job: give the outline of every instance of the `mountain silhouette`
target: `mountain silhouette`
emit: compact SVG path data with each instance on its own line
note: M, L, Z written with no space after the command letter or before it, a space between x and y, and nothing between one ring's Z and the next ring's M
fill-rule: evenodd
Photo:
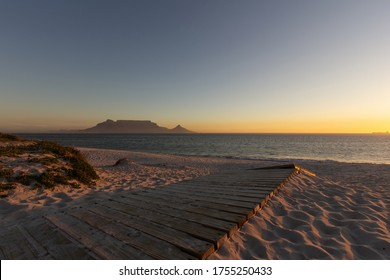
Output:
M172 129L165 128L160 126L153 122L149 120L118 120L116 121L109 119L105 121L97 124L96 126L82 130L79 132L92 133L176 133L180 134L189 133L193 133L193 132L179 125Z

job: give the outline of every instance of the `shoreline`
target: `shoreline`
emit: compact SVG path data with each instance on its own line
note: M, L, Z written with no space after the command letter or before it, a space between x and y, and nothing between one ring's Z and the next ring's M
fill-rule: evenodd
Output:
M208 259L390 259L390 165L380 164L293 161L294 163L315 173L317 176L305 175L287 182L277 195L215 253ZM84 189L58 188L36 192L19 190L10 198L0 200L0 206L3 226L22 222L27 219L74 205L82 205L83 201L89 201L97 197L104 198L110 193L128 191L139 188L151 188L162 185L169 187L169 184L229 169L261 167L281 163L277 161L245 160L198 156L184 156L116 150L85 148L78 148L101 177L96 185ZM117 160L127 158L120 164L114 166Z
M174 156L183 157L189 157L210 158L232 160L244 161L267 162L274 162L276 163L285 162L316 163L330 163L353 164L358 164L381 165L390 165L390 161L388 162L383 162L361 161L346 161L331 159L326 159L304 158L293 158L281 157L277 158L267 157L233 156L205 155L190 154L170 153L158 152L138 151L126 150L106 148L96 148L76 146L75 148L81 150L103 150L119 152L125 152L145 154L160 155Z
M217 159L235 160L240 161L269 162L282 163L289 162L312 163L326 163L349 164L357 164L380 165L390 165L390 162L383 162L361 161L346 161L331 159L326 159L304 158L289 158L283 157L277 158L267 157L259 158L255 157L235 156L203 155L191 154L169 153L159 152L137 151L127 150L104 148L97 148L85 147L77 146L76 149L83 150L100 150L118 152L124 152L144 154L159 155L186 157L212 158Z
M306 160L324 161L333 160L338 162L359 163L390 164L388 144L390 138L383 136L377 136L369 134L317 134L313 133L299 134L205 134L186 135L142 134L91 134L66 134L50 133L48 134L19 134L31 138L60 142L64 145L77 146L85 145L94 148L107 148L117 150L124 150L157 153L195 156L202 153L206 156L212 156L230 158L264 160L297 160L301 161Z

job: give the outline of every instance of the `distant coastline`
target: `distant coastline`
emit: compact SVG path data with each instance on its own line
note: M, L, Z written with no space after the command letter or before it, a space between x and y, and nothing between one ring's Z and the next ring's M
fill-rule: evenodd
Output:
M389 131L384 131L386 132L372 132L372 134L389 134Z

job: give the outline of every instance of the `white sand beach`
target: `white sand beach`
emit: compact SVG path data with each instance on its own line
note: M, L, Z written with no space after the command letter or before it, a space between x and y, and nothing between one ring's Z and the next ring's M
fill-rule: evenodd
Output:
M390 259L390 165L358 164L331 162L302 161L294 163L315 173L317 175L303 174L287 182L278 194L274 197L215 253L208 259ZM31 209L37 210L34 215L40 215L72 205L94 197L102 197L109 192L124 192L139 188L150 188L163 185L169 188L169 184L217 172L221 170L275 165L279 162L265 161L241 160L207 157L181 156L111 150L80 148L85 157L95 168L100 178L94 186L76 189L70 187L58 186L51 190L29 190L18 188L6 198L0 198L1 227L5 227L31 218ZM114 164L120 159L125 159L118 164Z

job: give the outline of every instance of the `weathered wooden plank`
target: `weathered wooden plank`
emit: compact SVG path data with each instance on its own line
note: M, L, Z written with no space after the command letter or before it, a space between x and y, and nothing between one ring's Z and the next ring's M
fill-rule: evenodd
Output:
M256 168L246 169L249 171L253 172L257 172L261 173L261 172L273 174L274 173L290 172L295 170L295 168L294 167L290 168L265 168L259 167L261 168Z
M215 187L200 186L192 185L182 185L177 184L173 185L170 185L159 188L180 189L185 189L189 191L196 192L202 192L206 193L210 192L214 193L229 194L237 196L248 197L252 198L255 197L261 196L263 194L267 194L275 188L270 189L268 188L261 189L263 188L259 188L255 190L250 190L233 188Z
M249 169L241 170L237 170L223 171L216 174L212 174L208 176L211 176L223 174L230 175L228 174L234 175L236 174L241 175L247 172L249 172L255 174L263 173L268 174L277 174L281 173L290 172L294 170L293 168L289 169L265 169L255 168L251 168Z
M222 210L228 212L235 213L239 213L243 215L245 220L249 219L250 217L254 215L255 212L259 209L260 209L260 205L256 205L256 207L252 209L246 209L239 207L231 206L214 202L215 203L203 201L200 201L196 203L200 206L202 206L214 209Z
M251 174L245 173L245 175L239 176L241 175L227 176L222 176L224 175L218 176L209 176L211 177L206 176L200 177L193 179L193 181L225 181L223 180L232 181L251 181L260 179L265 180L282 180L289 176L291 174L285 174L278 176L271 176L259 174Z
M165 241L154 237L148 234L143 234L138 230L118 223L111 219L108 219L104 217L83 209L74 209L69 212L72 216L76 217L94 228L98 229L115 238L135 248L156 259L193 259L194 257Z
M213 239L212 242L199 239L188 233L192 227L183 223L179 230L169 226L175 221L167 219L164 215L154 213L147 210L139 211L134 207L125 204L110 202L108 206L101 204L95 205L95 207L89 205L88 210L103 217L113 219L118 222L125 225L136 229L160 239L168 242L186 252L198 258L204 258L204 255L209 255L214 252L214 242L219 241ZM139 213L143 216L136 217ZM200 232L202 231L198 226L197 228ZM213 238L219 238L215 234ZM224 241L226 237L222 236L223 240ZM187 232L181 231L183 228Z
M251 181L237 180L221 180L215 181L217 180L213 181L197 181L187 182L190 184L196 184L210 186L225 186L244 187L246 188L262 186L274 185L278 185L285 180L255 180Z
M285 164L278 164L270 166L254 168L250 169L251 170L271 170L269 171L276 170L285 170L285 169L289 170L293 169L293 170L297 168L298 167L294 164L292 163L289 163Z
M167 218L166 215L157 212L153 215L148 215L147 219L155 224L149 224L144 228L142 224L138 225L137 223L137 229L141 230L161 239L165 237L161 237L162 234L170 236L182 236L176 231L181 231L189 234L197 238L205 240L214 243L219 247L221 243L227 239L227 232L204 226L200 224L187 221L183 220L184 219ZM166 227L157 226L156 223L160 223ZM129 204L128 209L130 212L129 208L131 207ZM142 222L146 222L143 219ZM170 228L174 230L168 229Z
M135 200L139 202L142 205L149 205L158 209L170 208L180 214L182 210L183 211L187 211L191 214L192 213L196 213L226 221L236 223L241 226L243 222L243 215L224 211L219 209L214 209L203 206L194 205L189 203L175 202L158 199L156 199L147 203L143 200L138 197L133 198L131 197L122 197L116 196L113 200L120 202L125 203L131 202Z
M230 184L234 183L249 184L249 185L254 184L261 182L268 183L280 182L284 180L289 177L285 176L287 177L279 178L273 178L275 179L267 178L228 178L212 179L208 180L205 178L200 179L191 181L182 181L187 183L194 182L208 184Z
M33 259L39 259L39 253L35 249L28 241L23 234L22 234L17 226L13 226L6 231L1 233L0 238L0 251L1 259L17 260L28 259L26 260Z
M183 182L178 183L176 184L183 185L191 185L209 187L231 187L239 189L256 189L260 187L267 187L276 186L280 184L285 181L279 180L278 181L266 182L261 181L253 182L231 181L216 181L206 182L208 181L200 182L199 181Z
M261 179L270 180L282 180L295 172L292 171L275 174L271 174L270 172L261 172L255 171L257 172L249 171L245 171L239 174L238 173L234 174L221 174L205 176L193 179L196 181L209 181L218 180L216 181L223 180L255 180L261 178Z
M223 174L212 175L195 178L194 181L210 181L231 180L235 181L246 180L250 181L255 180L261 179L266 180L282 180L294 173L296 173L292 171L276 174L271 174L268 172L263 172L265 173L257 172L245 171L240 174L231 174L227 175Z
M256 205L260 202L248 202L232 200L225 198L217 198L204 196L196 194L194 194L190 197L195 201L200 201L220 203L220 204L245 208L250 209L256 208ZM156 189L149 190L141 193L148 195L155 195L172 197L172 194L168 191L161 191L156 188ZM176 192L175 197L180 198L188 198L188 195L184 195L177 193ZM134 192L134 194L139 194L138 192Z
M216 192L229 194L230 193L238 193L239 196L254 197L272 192L275 188L279 187L281 185L277 185L270 187L259 187L251 189L245 188L238 188L228 187L224 188L210 187L209 188L201 186L196 186L188 185L187 188L189 189L193 187L195 188L195 192L197 191L201 192L205 189L207 190ZM167 186L165 187L169 188L172 186Z
M49 224L46 220L42 219L38 224L30 225L26 226L26 229L31 236L45 248L52 258L60 260L70 260L75 259L79 260L88 259L96 259L96 256L83 248L77 243L70 238L65 235L57 228L53 225Z
M196 200L211 202L214 202L226 205L234 206L243 207L250 209L251 208L255 208L256 206L259 202L258 200L254 200L248 201L247 200L235 199L234 197L228 196L221 196L208 194L196 193L198 194L193 194L192 197ZM177 192L167 192L171 195L174 195L178 197L182 197L188 195L184 193L184 194Z
M229 196L233 197L238 200L258 202L262 198L264 194L268 194L271 190L266 190L260 189L256 191L248 192L243 191L238 189L214 188L210 187L203 187L180 185L172 185L164 187L169 191L173 191L172 190L189 194L190 195L193 193L199 193L204 195L209 194L217 194L221 196ZM162 189L164 188L159 188Z
M128 246L128 245L98 230L83 222L68 215L62 214L53 215L47 216L47 220L79 242L86 248L91 251L99 257L103 259L151 259L151 256Z
M246 182L244 181L250 182L254 182L259 180L268 181L278 181L283 180L289 176L290 176L290 174L282 175L284 176L277 177L259 176L260 174L256 175L258 176L225 176L208 178L206 177L200 177L193 180L193 181L204 182L210 182L231 181L235 182L239 181Z
M295 169L293 168L289 169L255 169L249 169L246 171L251 172L258 174L277 174L287 174L295 171Z
M51 257L45 248L31 236L27 230L20 224L17 225L18 230L19 230L30 245L34 250L35 254L36 255L38 259L52 259ZM29 223L25 223L25 225L32 224L31 222ZM35 220L34 223L36 222Z
M210 198L213 197L220 198L224 198L236 201L251 202L259 202L258 197L254 196L249 196L241 195L240 190L234 189L226 190L222 189L208 188L207 189L201 188L193 188L186 186L169 186L165 187L154 188L158 192L166 192L174 195L175 193L183 195L186 195L190 197L197 196L206 196ZM259 192L258 191L257 196L259 196L263 193Z
M196 181L180 182L176 184L181 185L191 185L213 187L227 187L242 188L255 189L262 186L269 186L278 185L283 182L284 182L284 180L264 181L259 180L251 182L247 181L235 181L231 180L233 181L209 181L211 182L203 181L205 182L200 181Z
M245 223L247 219L247 215L238 214L230 212L227 212L222 209L217 209L209 208L205 206L199 207L201 206L187 205L186 205L183 207L186 211L191 212L198 213L203 215L212 217L227 221L233 222L237 224L239 228L240 227Z
M133 209L128 210L136 213L136 215L142 217L144 214L152 212L153 213L168 215L170 217L181 219L195 223L215 229L223 231L229 234L237 229L237 224L234 222L230 222L223 220L192 212L183 211L183 209L173 208L169 205L164 207L158 207L154 204L146 204L137 200L127 199L124 203L124 201L119 202L113 201L102 201L97 204L102 205L118 210L123 209L123 204L127 205ZM121 209L116 207L121 206ZM197 228L197 234L199 231ZM150 210L146 212L145 210ZM182 224L185 225L185 223Z
M175 189L167 187L168 188L157 188L153 191L160 192L164 192L174 196L181 195L193 196L195 198L203 199L203 197L207 197L209 199L213 198L214 199L222 199L226 200L230 202L246 202L258 204L261 200L261 198L257 197L243 197L238 195L232 194L225 194L221 192L204 191L200 192L196 192L192 190L181 188Z
M250 211L252 211L251 208L241 207L232 206L223 204L204 201L195 200L191 198L182 198L174 197L176 198L171 197L171 198L165 196L161 196L150 194L146 195L145 193L140 192L136 195L133 193L129 193L127 194L123 193L120 195L124 198L129 197L134 199L138 199L147 203L154 203L158 204L163 201L171 204L172 205L186 203L194 206L203 207L214 209L237 214L241 214L246 215Z

